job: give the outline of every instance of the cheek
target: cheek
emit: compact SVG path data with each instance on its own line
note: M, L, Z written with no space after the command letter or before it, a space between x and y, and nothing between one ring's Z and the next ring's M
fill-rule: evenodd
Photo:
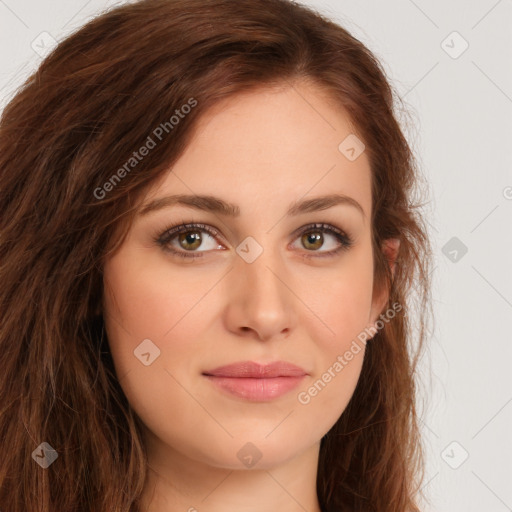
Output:
M105 264L104 275L105 287L104 291L105 325L109 345L119 382L131 406L151 431L158 432L171 444L181 445L184 434L176 418L187 418L188 427L187 436L201 437L192 424L199 421L198 429L204 428L204 423L208 420L203 410L191 396L196 394L194 376L199 375L200 362L197 356L197 347L194 343L209 324L207 319L214 315L215 295L206 293L218 282L219 276L201 274L200 278L193 279L194 272L170 271L171 265L139 263L143 260L125 248Z
M367 250L353 251L338 271L332 271L316 288L316 293L309 293L309 300L312 305L311 309L316 313L318 318L311 326L316 326L316 331L312 338L319 341L325 354L331 358L340 351L345 351L353 338L357 337L368 325L372 301L372 293L373 281L371 252Z
M156 265L147 264L140 256L133 255L127 250L121 251L104 266L104 285L105 323L112 351L118 358L119 364L128 365L132 363L133 352L144 339L151 339L160 349L172 339L174 348L179 349L179 344L188 344L197 337L202 327L211 303L207 296L208 291L219 278L201 274L201 278L194 279L194 273L172 270L172 266L160 263Z
M320 413L328 424L333 424L337 420L350 400L359 379L365 352L365 330L368 326L371 305L373 280L372 271L372 259L365 253L355 255L350 264L345 266L334 278L322 283L318 293L310 296L317 317L309 322L309 337L315 341L318 358L315 365L315 373L306 385L301 389L302 393L298 397L298 402L315 416Z

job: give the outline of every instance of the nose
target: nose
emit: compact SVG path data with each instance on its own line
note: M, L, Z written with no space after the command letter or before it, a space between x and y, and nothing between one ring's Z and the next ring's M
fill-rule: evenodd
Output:
M297 320L297 304L300 303L294 293L290 275L277 257L266 250L253 262L249 263L240 257L236 259L233 270L228 274L227 295L225 318L228 329L240 336L251 337L264 341L274 338L288 337L295 327Z

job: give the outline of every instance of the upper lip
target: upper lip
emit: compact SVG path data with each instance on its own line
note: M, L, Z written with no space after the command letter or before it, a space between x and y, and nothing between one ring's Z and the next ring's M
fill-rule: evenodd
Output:
M307 375L307 373L303 368L288 362L282 361L278 361L267 364L261 364L250 361L241 361L203 372L203 375L219 377L260 378L290 377Z

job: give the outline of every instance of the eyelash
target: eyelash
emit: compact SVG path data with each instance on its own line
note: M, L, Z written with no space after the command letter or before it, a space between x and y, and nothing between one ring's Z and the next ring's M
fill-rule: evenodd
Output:
M215 238L220 236L217 230L210 226L200 223L182 223L182 224L171 226L167 228L153 240L167 252L182 258L194 259L204 257L202 253L210 251L200 251L196 252L190 251L186 252L177 250L169 246L169 242L178 234L196 231L204 231ZM318 257L320 258L337 256L341 251L346 251L352 247L354 242L350 236L337 228L331 225L323 223L315 223L304 226L296 236L296 239L309 232L318 232L332 234L340 242L340 246L336 249L324 252L310 251L313 254L303 254L304 258Z

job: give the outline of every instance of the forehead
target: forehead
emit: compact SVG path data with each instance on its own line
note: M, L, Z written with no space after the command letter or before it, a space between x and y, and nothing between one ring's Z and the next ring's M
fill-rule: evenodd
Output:
M286 205L297 198L335 193L351 196L361 204L369 219L371 204L371 176L369 162L364 150L355 160L350 160L340 148L342 142L355 136L355 129L346 111L317 86L307 83L263 88L230 97L218 103L201 117L187 148L171 170L151 192L150 197L158 197L165 193L182 194L209 194L223 197L228 201L241 204L242 215L245 207L254 210L257 204L264 200L267 207L285 201Z

